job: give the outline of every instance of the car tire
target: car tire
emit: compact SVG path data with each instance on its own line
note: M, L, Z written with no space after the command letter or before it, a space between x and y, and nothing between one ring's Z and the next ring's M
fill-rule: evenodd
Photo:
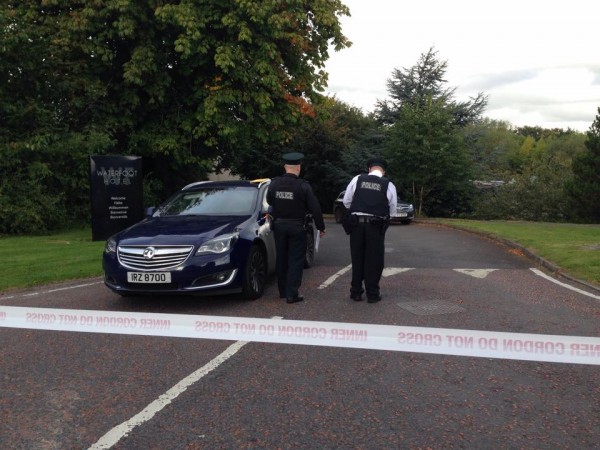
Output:
M250 300L254 300L262 296L265 286L267 278L267 263L265 255L262 249L255 245L250 248L245 269L243 284L243 293L244 297Z
M334 210L334 214L335 222L339 224L340 223L342 223L344 213L343 212L341 208L337 208Z

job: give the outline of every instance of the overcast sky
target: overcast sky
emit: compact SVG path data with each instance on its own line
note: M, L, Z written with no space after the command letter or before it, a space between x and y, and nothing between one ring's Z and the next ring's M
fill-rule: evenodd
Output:
M455 100L467 100L481 91L488 96L488 105L484 115L490 118L507 121L516 126L537 126L588 131L600 106L600 2L596 0L504 0L500 3L481 0L342 0L350 9L351 17L342 17L343 33L354 43L350 48L337 52L331 50L325 69L329 74L329 85L325 93L367 112L373 111L376 101L388 98L386 82L392 75L393 70L410 68L418 62L420 56L433 47L439 60L448 62L446 87L457 87Z

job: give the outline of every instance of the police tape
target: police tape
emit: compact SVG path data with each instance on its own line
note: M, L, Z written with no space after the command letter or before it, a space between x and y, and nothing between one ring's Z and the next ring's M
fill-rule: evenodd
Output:
M452 329L366 324L292 320L278 320L255 318L127 312L57 309L0 306L0 327L46 330L207 339L322 346L421 353L548 362L600 365L600 338Z

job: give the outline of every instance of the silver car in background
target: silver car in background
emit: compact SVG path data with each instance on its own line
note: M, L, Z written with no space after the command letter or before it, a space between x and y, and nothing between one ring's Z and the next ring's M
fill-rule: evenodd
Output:
M390 217L390 222L393 223L410 224L414 217L414 205L398 199L396 213ZM345 191L341 191L334 202L333 209L333 213L336 223L341 223L344 216L347 210L343 204L343 199Z

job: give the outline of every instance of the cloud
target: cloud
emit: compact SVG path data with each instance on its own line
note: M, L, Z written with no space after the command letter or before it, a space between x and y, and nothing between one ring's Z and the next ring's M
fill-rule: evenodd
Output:
M538 75L539 71L536 69L528 69L526 70L521 70L509 71L500 73L475 76L467 80L461 87L465 90L471 90L479 92L486 91L533 79Z
M600 3L583 0L571 0L567 3L556 0L537 1L509 0L494 5L474 0L430 0L426 2L401 2L397 0L343 0L350 8L352 17L342 19L343 31L354 44L351 48L331 53L325 69L330 75L326 93L336 94L339 99L366 112L373 111L376 101L388 98L386 80L391 77L393 70L413 67L421 55L433 47L440 60L448 62L448 87L456 87L456 100L465 101L481 92L489 96L488 112L492 118L508 121L517 126L533 126L569 128L586 131L594 120L600 103L600 66L597 55L597 24L600 13Z

